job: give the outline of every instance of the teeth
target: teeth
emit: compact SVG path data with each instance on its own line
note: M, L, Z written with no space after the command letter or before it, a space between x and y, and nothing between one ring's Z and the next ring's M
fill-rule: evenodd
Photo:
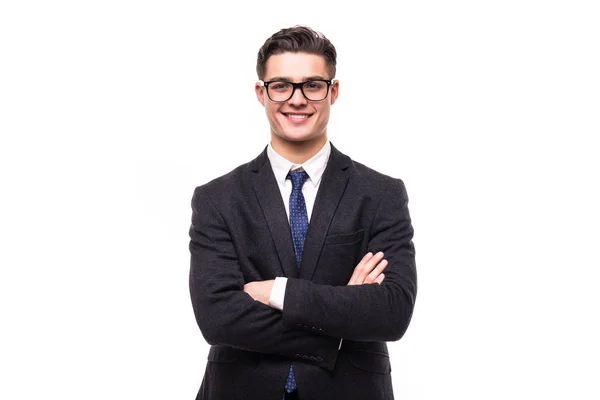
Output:
M289 114L287 115L289 118L296 119L303 119L308 118L308 115Z

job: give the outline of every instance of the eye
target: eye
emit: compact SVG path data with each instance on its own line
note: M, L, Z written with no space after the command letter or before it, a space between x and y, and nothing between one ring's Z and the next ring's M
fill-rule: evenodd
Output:
M284 91L289 89L290 88L290 84L286 82L280 81L282 82L277 81L279 82L274 82L270 83L269 88L273 90L280 91Z
M319 81L309 81L305 83L304 87L305 89L314 91L315 90L320 90L324 88L325 86L325 82Z

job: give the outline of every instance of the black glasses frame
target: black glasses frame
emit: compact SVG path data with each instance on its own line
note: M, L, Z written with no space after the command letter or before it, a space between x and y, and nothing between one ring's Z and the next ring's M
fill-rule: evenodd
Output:
M290 100L293 96L297 88L299 88L303 96L309 101L317 102L325 100L329 94L329 90L332 84L333 80L317 79L309 80L297 83L282 80L266 81L261 81L262 84L266 89L267 94L270 100L274 102L286 102ZM303 85L310 82L325 82L327 86L326 94L322 99L318 100L313 100L308 98L304 92ZM273 100L269 93L269 84L277 83L282 82L292 85L293 89L290 95L287 99L283 100Z

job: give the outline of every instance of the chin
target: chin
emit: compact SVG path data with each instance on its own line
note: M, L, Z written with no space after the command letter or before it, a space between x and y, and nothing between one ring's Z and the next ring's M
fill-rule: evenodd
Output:
M290 132L282 135L280 137L285 140L293 142L304 142L308 141L315 140L322 136L322 135L315 134L311 132L312 133L296 133Z

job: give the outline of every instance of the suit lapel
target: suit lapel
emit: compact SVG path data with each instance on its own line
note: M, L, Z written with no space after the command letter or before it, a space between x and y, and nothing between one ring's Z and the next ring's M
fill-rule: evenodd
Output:
M289 223L284 206L282 197L270 164L265 150L254 160L250 164L252 171L252 181L255 192L269 228L271 236L276 248L282 269L286 277L298 277L298 272Z
M323 175L312 212L305 242L300 271L300 278L308 280L312 279L323 244L334 214L345 190L348 180L348 167L350 163L350 159L338 151L332 144L330 157Z

